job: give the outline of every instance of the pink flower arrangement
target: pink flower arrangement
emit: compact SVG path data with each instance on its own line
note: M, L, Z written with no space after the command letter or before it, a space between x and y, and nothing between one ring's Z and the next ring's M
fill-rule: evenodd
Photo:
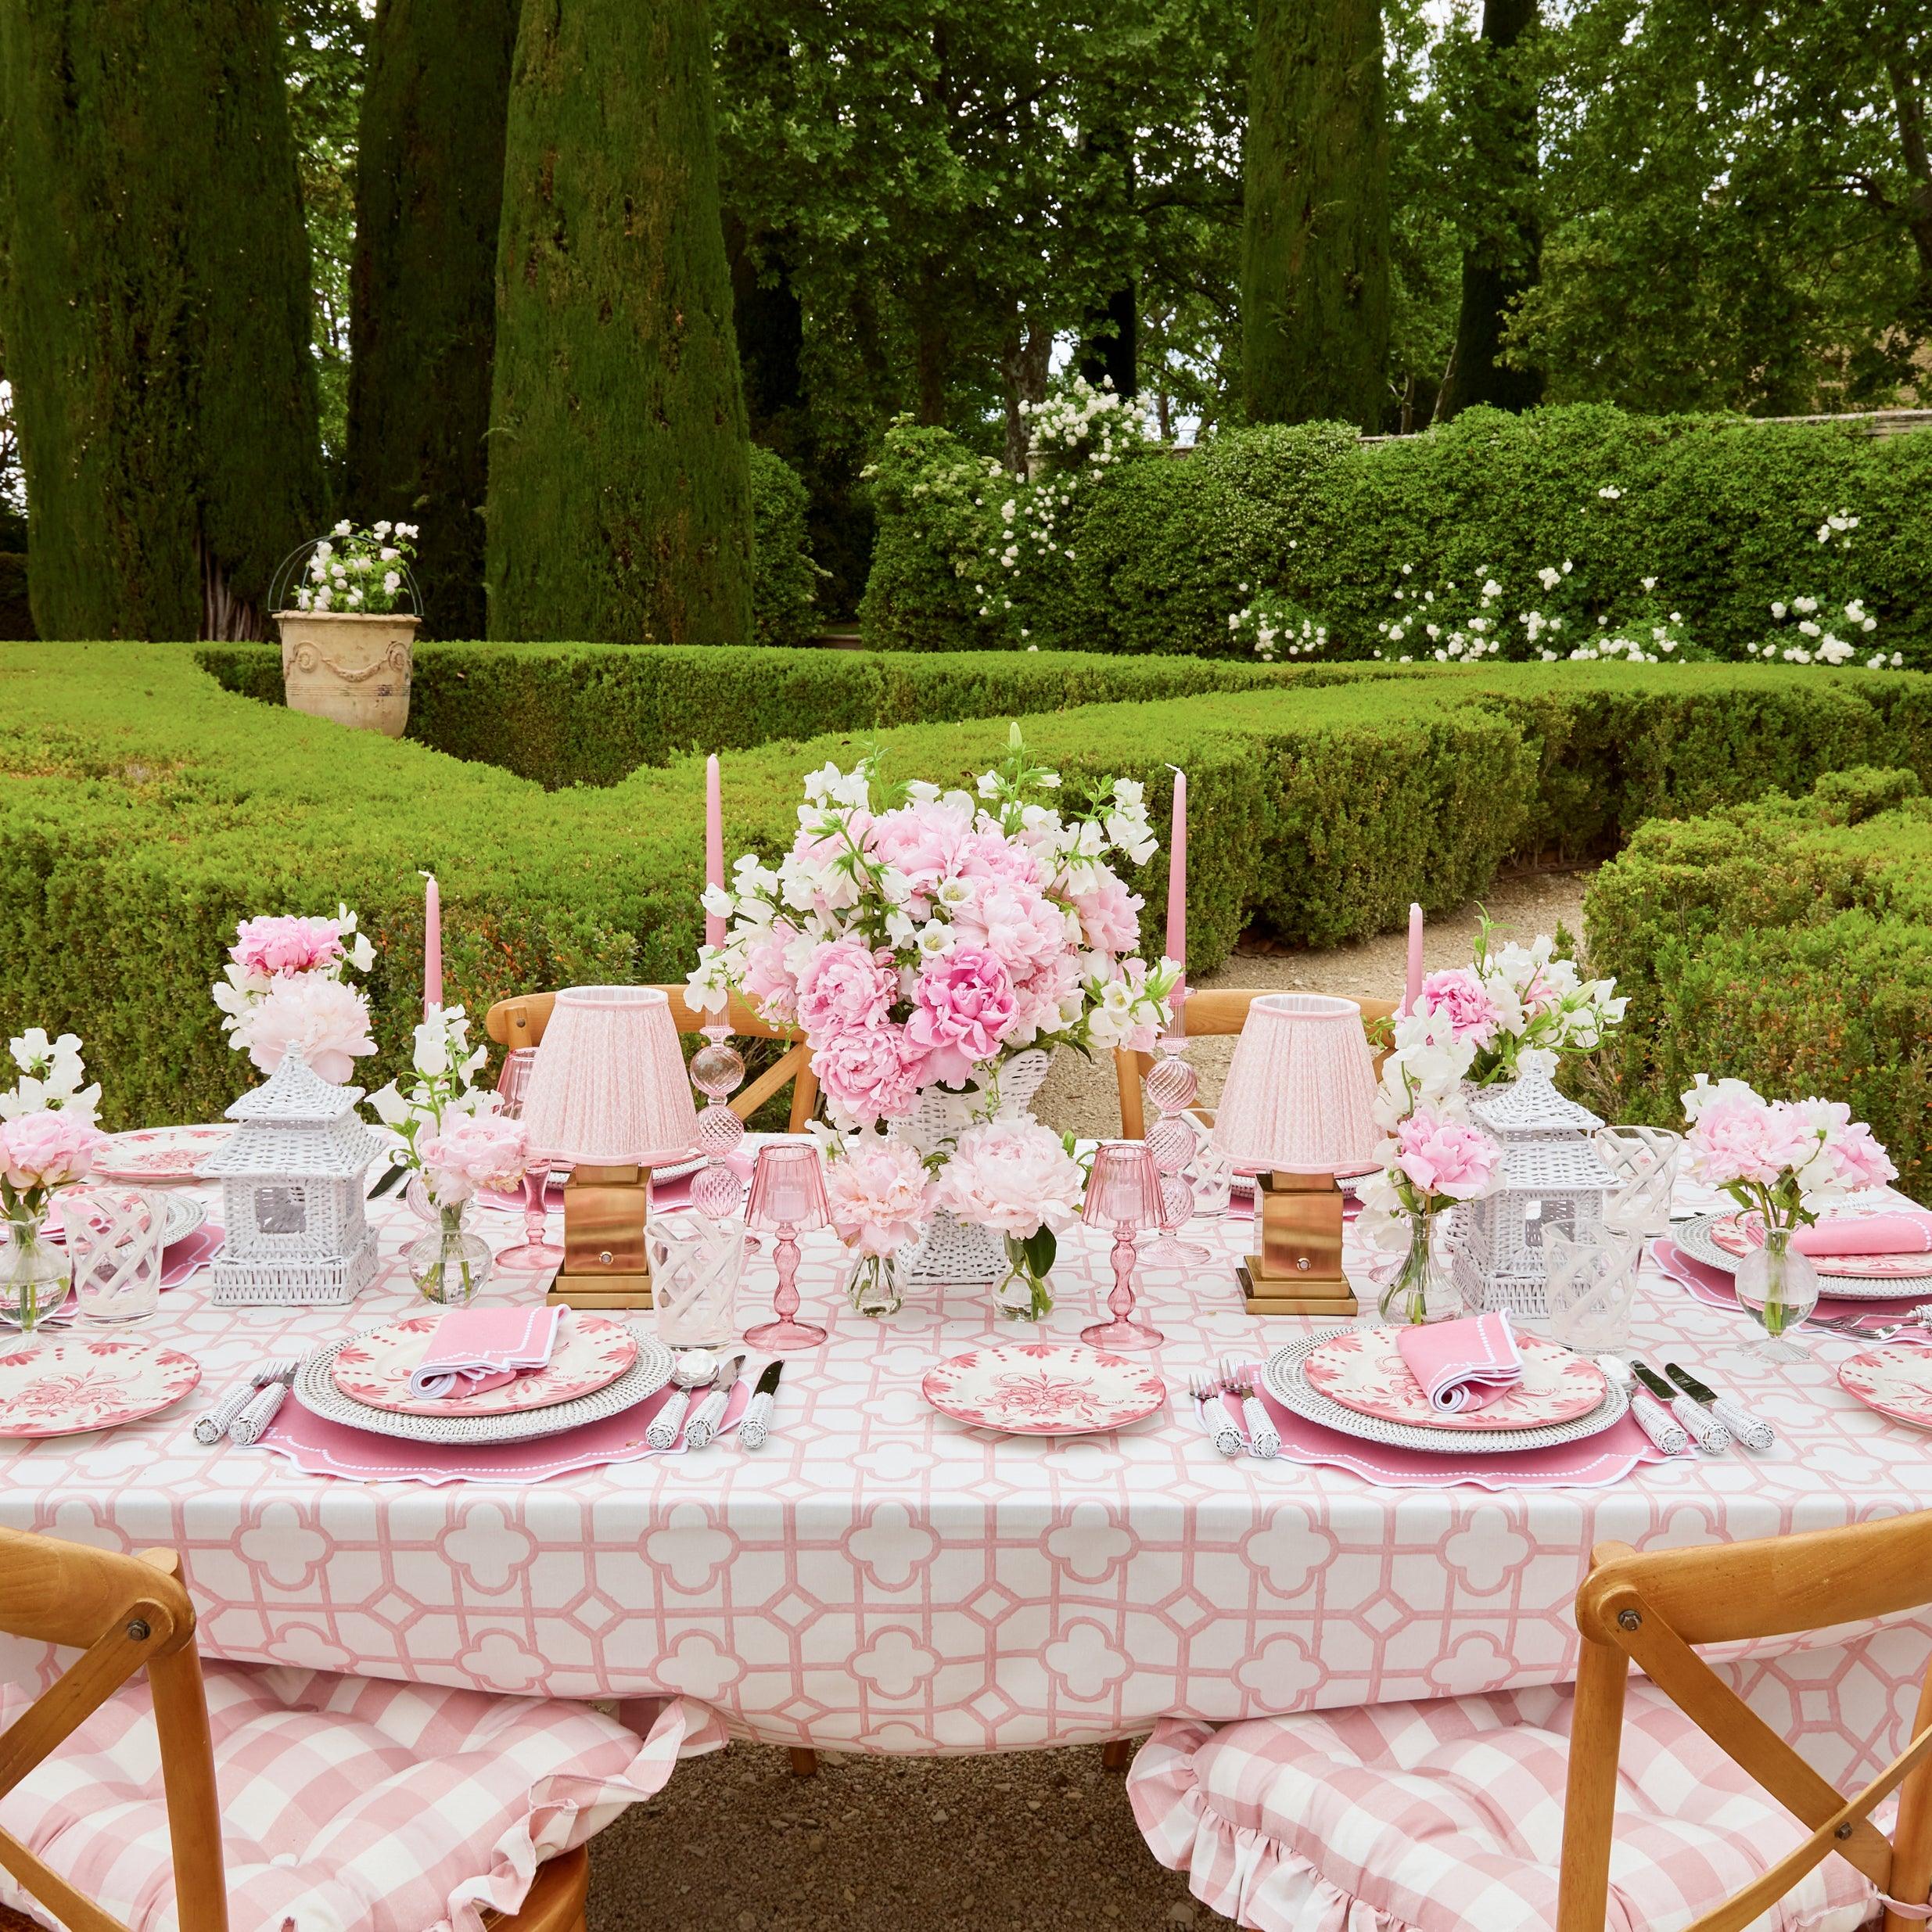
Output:
M935 1192L935 1205L947 1208L960 1219L1024 1241L1044 1227L1064 1228L1079 1211L1084 1187L1083 1172L1058 1134L1036 1121L998 1119L968 1129L961 1135Z
M1422 983L1421 999L1436 1013L1447 1018L1456 1040L1469 1040L1480 1050L1494 1045L1503 1016L1478 973L1468 968L1441 970L1427 976Z
M310 1066L324 1079L339 1084L349 1078L354 1059L375 1052L366 997L343 979L347 971L368 971L375 954L368 938L357 932L357 918L344 904L334 918L268 914L240 921L222 980L211 989L232 1048L247 1051L253 1064L265 1074L275 1071L291 1044L300 1045Z
M885 1021L898 992L897 974L891 968L889 951L880 957L855 937L828 946L816 953L799 979L795 1016L813 1047L845 1033L878 1025Z
M450 1116L440 1131L421 1140L415 1151L428 1175L432 1195L440 1206L451 1206L482 1189L508 1190L520 1183L528 1163L527 1136L522 1124L490 1113Z
M925 1057L909 1043L903 1028L882 1025L836 1036L812 1055L812 1065L830 1104L846 1119L868 1128L883 1119L900 1119L910 1112L919 1089Z
M375 1052L366 998L360 989L318 972L278 978L249 1014L246 1028L247 1047L252 1063L265 1075L275 1072L291 1047L299 1047L307 1064L321 1079L337 1085L347 1081L354 1070L354 1059Z
M993 1061L1017 1025L1017 1007L1011 981L999 956L984 948L961 944L930 962L919 976L913 994L914 1012L905 1026L904 1041L917 1054L924 1078L957 1086L964 1084L976 1065Z
M1437 1204L1470 1201L1487 1194L1493 1185L1500 1158L1500 1149L1489 1137L1472 1124L1430 1111L1419 1110L1398 1123L1395 1135L1395 1165L1419 1194Z
M842 1242L864 1255L888 1255L918 1237L927 1213L929 1189L925 1165L917 1151L907 1143L867 1134L848 1141L839 1157L827 1164L824 1181L831 1224Z
M249 919L239 924L237 942L230 950L230 958L246 971L269 978L313 971L332 966L343 958L345 950L342 935L335 921L290 915L270 915Z
M1682 1097L1690 1126L1686 1141L1693 1176L1708 1185L1724 1189L1742 1206L1762 1213L1768 1229L1785 1230L1815 1221L1819 1213L1855 1192L1891 1181L1898 1171L1866 1123L1852 1122L1848 1105L1813 1097L1798 1101L1768 1101L1743 1082L1728 1079L1712 1084L1702 1075Z
M17 1196L45 1195L45 1191L84 1177L90 1170L106 1138L84 1114L66 1109L41 1111L15 1117L0 1126L0 1174L8 1190Z

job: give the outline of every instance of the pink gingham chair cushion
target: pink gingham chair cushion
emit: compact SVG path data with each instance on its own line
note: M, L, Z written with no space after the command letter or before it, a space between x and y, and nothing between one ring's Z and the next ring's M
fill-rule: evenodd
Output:
M1187 1872L1195 1897L1255 1932L1548 1932L1555 1927L1572 1691L1547 1688L1249 1720L1216 1729L1197 1722L1164 1719L1133 1761L1128 1790L1137 1823L1160 1862ZM1610 1932L1675 1932L1765 1870L1805 1836L1799 1825L1648 1682L1632 1679L1625 1718L1607 1926ZM1754 1926L1754 1932L1847 1932L1878 1917L1874 1887L1843 1859L1827 1858Z
M721 1741L703 1708L670 1700L645 1738L583 1704L204 1661L232 1932L478 1932L485 1909L512 1912L522 1905L540 1862L579 1845L666 1783L679 1756ZM175 1932L178 1923L157 1743L147 1682L134 1679L0 1802L0 1824L135 1932ZM0 1686L0 1718L11 1722L34 1693ZM5 1902L45 1917L9 1880L0 1880Z

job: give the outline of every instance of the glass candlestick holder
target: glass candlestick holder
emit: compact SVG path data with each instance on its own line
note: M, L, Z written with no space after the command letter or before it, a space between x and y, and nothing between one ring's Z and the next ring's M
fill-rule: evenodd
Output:
M744 1196L745 1182L727 1158L737 1151L745 1132L744 1122L726 1102L744 1080L745 1068L742 1057L731 1045L729 1024L712 1023L702 1029L706 1043L694 1054L689 1070L693 1085L707 1100L697 1119L698 1145L707 1163L692 1179L690 1195L692 1208L713 1220L722 1220L734 1213Z

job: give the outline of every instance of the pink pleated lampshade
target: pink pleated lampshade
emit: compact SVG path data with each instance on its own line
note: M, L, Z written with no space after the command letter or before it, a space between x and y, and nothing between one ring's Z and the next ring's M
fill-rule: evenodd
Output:
M1216 1118L1215 1140L1237 1169L1332 1175L1370 1168L1382 1133L1371 1119L1376 1079L1359 1005L1345 999L1306 993L1262 995L1252 1002L1234 1052Z
M655 987L610 986L569 988L558 993L529 1077L521 1115L533 1149L561 1159L589 1165L654 1164L689 1154L696 1147L696 1114L666 994Z

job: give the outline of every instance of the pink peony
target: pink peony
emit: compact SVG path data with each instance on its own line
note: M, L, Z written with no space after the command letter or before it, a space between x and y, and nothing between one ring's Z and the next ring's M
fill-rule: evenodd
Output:
M899 986L889 951L875 957L863 940L850 937L819 950L799 980L796 1015L812 1044L831 1036L859 1030L885 1022Z
M958 914L954 925L961 940L979 946L998 958L1014 983L1030 977L1068 953L1071 946L1065 913L1035 889L1003 881L987 883Z
M935 1205L947 1208L963 1220L1022 1239L1037 1233L1043 1224L1065 1226L1079 1208L1084 1184L1080 1169L1056 1134L1039 1122L1025 1120L996 1120L970 1128L961 1136L935 1190Z
M1131 953L1139 942L1138 910L1144 901L1131 892L1117 876L1110 871L1102 874L1099 884L1090 892L1075 896L1072 902L1080 918L1086 944L1090 949L1115 955Z
M468 1198L479 1188L511 1189L520 1182L528 1163L527 1132L520 1122L494 1115L467 1115L447 1118L440 1132L418 1141L416 1151L432 1176L432 1193L440 1205L451 1205Z
M1693 1176L1708 1185L1722 1187L1740 1183L1773 1185L1787 1171L1804 1165L1815 1148L1815 1137L1801 1112L1743 1098L1707 1104L1700 1113L1686 1136Z
M909 1143L869 1136L849 1144L843 1155L827 1165L824 1182L831 1224L842 1241L865 1255L886 1255L919 1236L928 1210L928 1177L920 1155Z
M1501 1154L1496 1143L1474 1126L1418 1111L1401 1121L1395 1129L1396 1164L1414 1186L1424 1194L1458 1200L1472 1200L1489 1191Z
M240 922L230 955L235 964L250 972L271 978L308 972L332 965L343 957L345 947L334 921L291 916L262 916Z
M906 1030L888 1023L831 1037L813 1048L810 1064L833 1108L846 1119L869 1127L882 1119L900 1118L910 1113L918 1090L923 1054L909 1046Z
M1473 969L1465 968L1441 971L1429 975L1423 981L1420 998L1433 1011L1449 1019L1456 1040L1472 1040L1478 1049L1487 1049L1495 1043L1502 1017L1487 989Z
M88 1172L106 1137L83 1115L67 1110L45 1109L15 1117L0 1126L0 1169L8 1185L17 1190L51 1187L81 1178Z
M1076 956L1065 952L1014 985L1015 1036L1029 1030L1036 1032L1051 1029L1051 1023L1065 1016L1070 995L1074 997L1076 1014L1080 971Z
M1017 1022L1014 991L1006 969L998 957L982 948L961 945L927 963L914 989L915 1011L906 1029L907 1041L924 1062L923 1078L956 1086L964 1084L975 1066L992 1060Z
M972 815L969 810L955 810L935 801L908 806L883 814L871 822L867 839L867 849L874 858L896 871L909 880L923 914L940 881L953 874L961 845L971 833Z
M246 1044L252 1062L264 1074L272 1074L292 1046L300 1049L308 1066L321 1079L335 1085L346 1082L353 1072L353 1059L375 1052L365 997L358 989L333 979L313 974L278 978L260 1002L246 1015L236 1038Z
M1852 1122L1835 1130L1828 1139L1827 1149L1837 1162L1840 1182L1847 1189L1855 1190L1885 1184L1897 1176L1898 1171L1883 1144L1878 1142L1866 1123Z
M970 879L1000 882L1037 889L1042 883L1038 861L1026 846L993 831L974 831L961 842L956 863L957 875Z
M742 982L743 993L764 1018L776 1025L789 1025L796 1018L797 987L785 962L785 947L798 935L796 929L784 921L775 921L768 935L749 950Z

